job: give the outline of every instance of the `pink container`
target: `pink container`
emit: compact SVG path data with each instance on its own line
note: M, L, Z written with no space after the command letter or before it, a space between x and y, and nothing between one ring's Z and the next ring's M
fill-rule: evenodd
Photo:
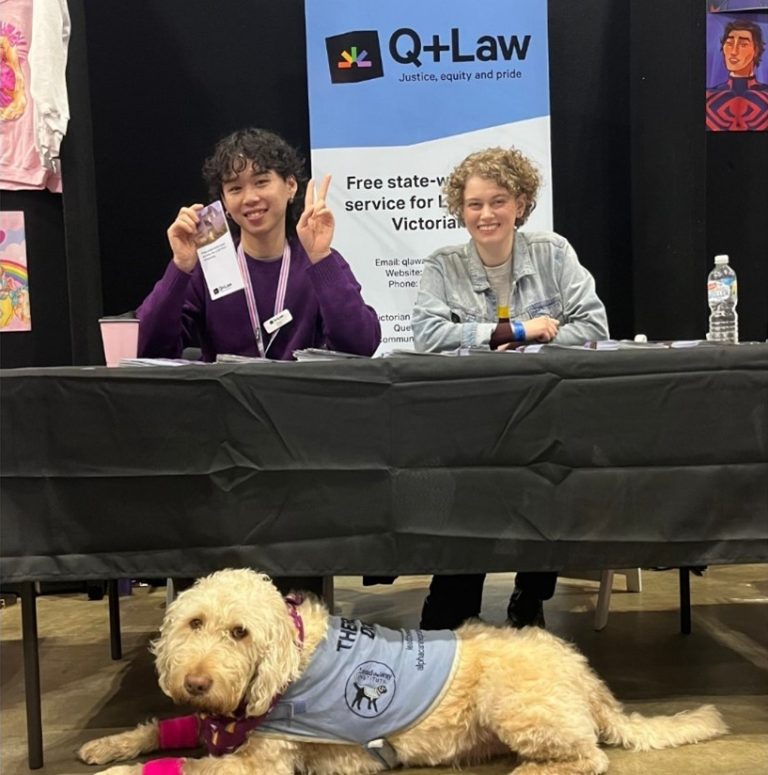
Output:
M104 351L107 366L118 366L122 358L137 358L139 320L129 318L101 318L99 320Z

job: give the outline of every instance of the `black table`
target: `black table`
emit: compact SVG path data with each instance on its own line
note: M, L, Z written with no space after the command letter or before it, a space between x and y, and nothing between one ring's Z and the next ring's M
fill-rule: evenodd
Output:
M34 677L37 655L33 581L195 576L222 567L248 565L276 575L388 574L701 565L768 561L768 344L684 349L637 349L608 352L547 348L538 353L491 353L466 357L410 357L309 363L271 363L174 367L21 369L0 372L2 447L0 451L0 581L23 584L30 729L30 767L42 766L38 689Z

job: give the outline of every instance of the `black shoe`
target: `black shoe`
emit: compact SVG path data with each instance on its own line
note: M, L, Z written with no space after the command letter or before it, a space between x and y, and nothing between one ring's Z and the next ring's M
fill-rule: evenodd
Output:
M507 624L512 627L519 629L528 626L533 626L545 628L545 624L542 601L537 598L525 593L520 589L516 587L510 599L507 611Z

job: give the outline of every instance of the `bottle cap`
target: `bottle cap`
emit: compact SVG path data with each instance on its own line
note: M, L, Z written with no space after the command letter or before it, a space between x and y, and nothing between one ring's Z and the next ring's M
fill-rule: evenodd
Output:
M502 305L498 305L497 310L498 308L498 319L504 320L509 318L509 310L508 306Z
M729 255L716 255L714 261L715 265L721 265L729 263Z

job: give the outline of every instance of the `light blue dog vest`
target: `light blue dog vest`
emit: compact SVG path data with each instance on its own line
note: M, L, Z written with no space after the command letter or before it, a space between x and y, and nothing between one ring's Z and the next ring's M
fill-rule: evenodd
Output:
M404 731L418 722L442 697L454 673L458 646L455 634L451 631L393 630L339 617L330 617L327 637L317 647L306 670L298 680L289 687L255 732L311 740L315 742L356 743L372 749L370 743Z

